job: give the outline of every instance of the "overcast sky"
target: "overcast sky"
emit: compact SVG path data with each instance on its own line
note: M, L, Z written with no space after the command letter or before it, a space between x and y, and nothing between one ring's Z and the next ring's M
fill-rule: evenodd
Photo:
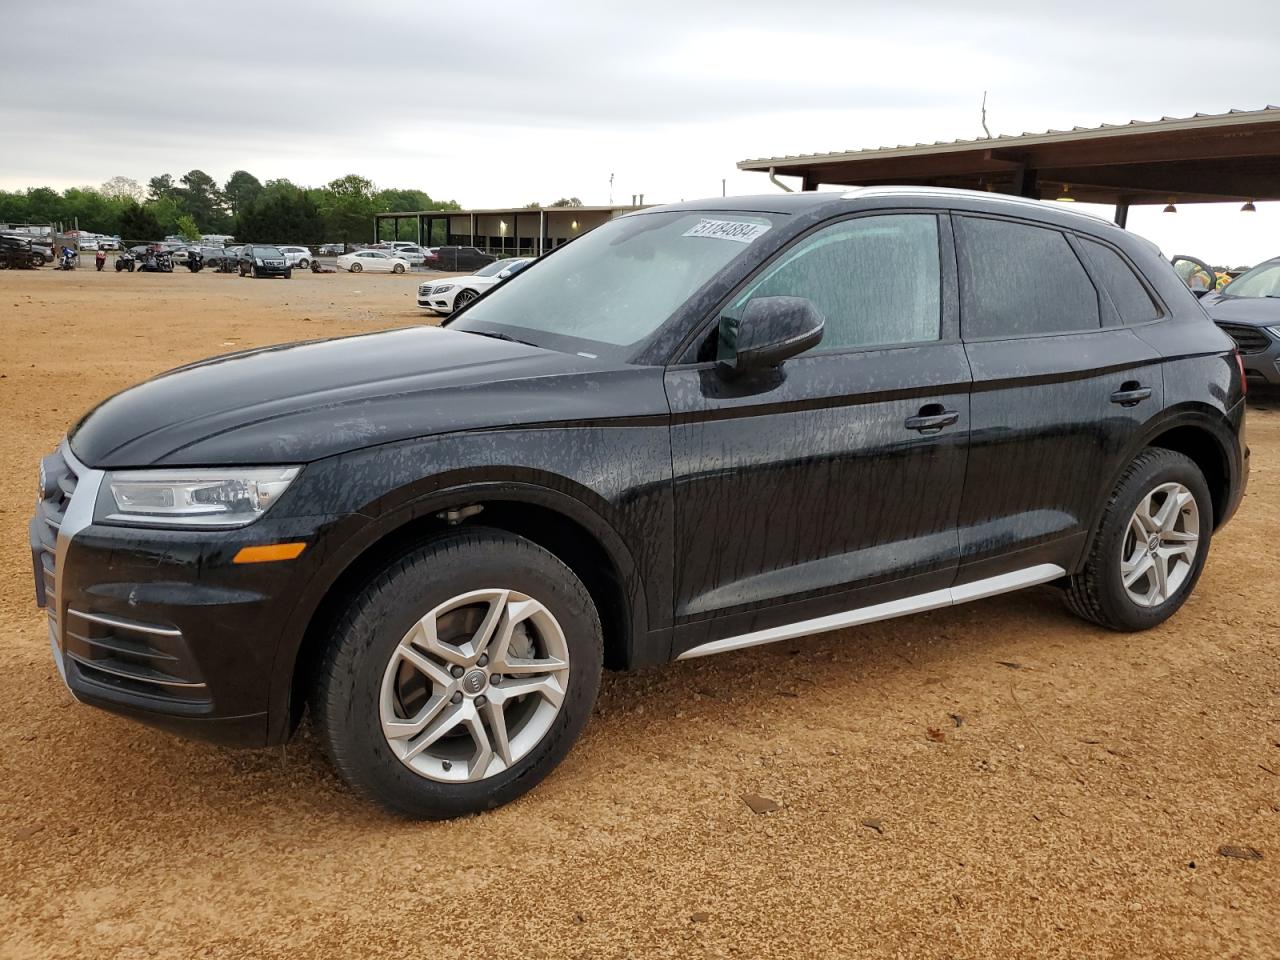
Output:
M915 2L892 4L694 0L491 3L350 2L34 3L3 0L0 65L0 188L97 184L116 174L138 179L200 167L222 182L235 168L312 186L355 171L383 186L412 187L470 206L520 205L572 195L594 204L618 201L643 192L648 203L719 195L773 191L765 176L736 171L740 159L978 136L983 89L993 135L1280 104L1280 20L1273 2L1240 0L1224 12L1203 4L1073 0L1071 4ZM1245 263L1280 254L1280 204L1267 204L1253 217L1217 206L1135 210L1129 224L1171 252L1196 253L1216 262Z

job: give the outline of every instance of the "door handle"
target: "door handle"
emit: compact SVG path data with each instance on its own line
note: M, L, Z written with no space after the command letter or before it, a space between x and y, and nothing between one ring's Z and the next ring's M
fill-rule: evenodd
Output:
M938 402L921 407L918 414L907 418L904 424L907 429L923 433L936 433L958 421L959 415L958 411L947 410Z
M1151 397L1153 392L1151 388L1143 387L1136 381L1127 381L1121 385L1120 389L1112 393L1110 399L1112 403L1127 407L1135 406L1142 401Z

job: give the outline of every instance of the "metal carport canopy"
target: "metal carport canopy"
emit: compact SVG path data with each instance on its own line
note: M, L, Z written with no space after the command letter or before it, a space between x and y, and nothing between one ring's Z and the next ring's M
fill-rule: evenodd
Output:
M1280 107L1268 106L1262 109L1147 121L949 142L746 160L736 165L742 170L802 177L802 189L813 190L821 184L854 186L915 184L985 190L1047 200L1066 196L1084 202L1116 204L1119 221L1130 204L1280 200Z

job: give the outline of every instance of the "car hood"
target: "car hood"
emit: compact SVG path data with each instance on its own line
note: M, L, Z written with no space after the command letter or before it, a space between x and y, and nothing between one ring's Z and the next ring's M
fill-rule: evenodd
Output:
M354 337L280 345L218 357L173 370L112 397L87 414L73 429L69 439L75 455L91 467L110 468L164 464L191 465L303 463L367 446L441 433L509 426L518 410L519 423L559 422L603 415L582 400L603 376L641 376L646 368L628 367L483 336L431 327L418 327Z
M1258 326L1271 326L1280 325L1280 298L1254 298L1225 296L1214 292L1200 301L1213 320L1217 321Z

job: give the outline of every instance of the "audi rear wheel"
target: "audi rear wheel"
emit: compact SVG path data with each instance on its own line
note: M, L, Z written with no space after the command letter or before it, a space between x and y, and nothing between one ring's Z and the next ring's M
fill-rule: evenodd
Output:
M1082 570L1068 579L1067 603L1077 615L1114 630L1131 631L1150 629L1172 616L1186 600L1196 584L1206 561L1213 529L1213 506L1207 483L1198 466L1185 455L1162 448L1150 448L1137 457L1125 471L1109 499Z

